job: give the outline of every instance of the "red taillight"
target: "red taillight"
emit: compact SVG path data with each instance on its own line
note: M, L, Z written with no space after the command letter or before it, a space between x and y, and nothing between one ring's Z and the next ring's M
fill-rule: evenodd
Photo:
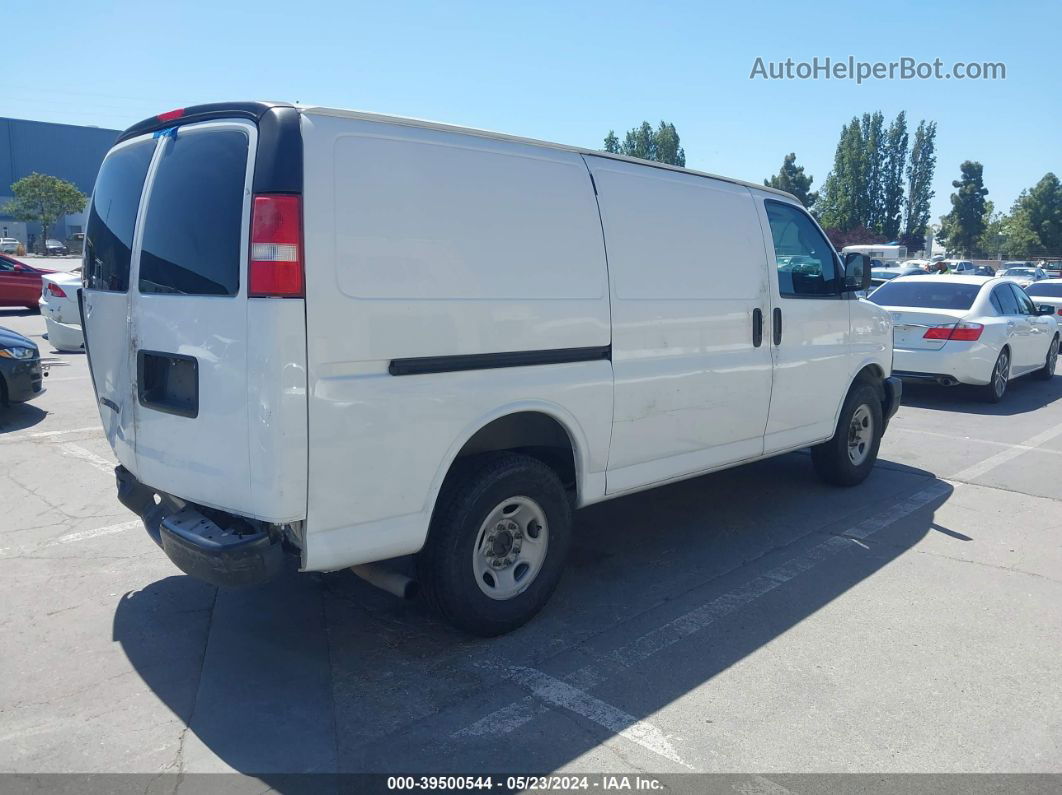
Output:
M251 246L248 284L250 297L303 297L304 291L301 255L301 214L300 197L293 195L256 195L253 201L251 232Z
M67 296L64 290L54 283L48 282L47 285L47 292L53 296L61 298L66 298Z
M160 122L168 122L180 118L184 115L185 109L183 108L179 108L164 113L158 114L156 118Z
M962 341L977 341L985 328L982 324L966 322L961 322L957 324L931 327L924 333L924 339Z

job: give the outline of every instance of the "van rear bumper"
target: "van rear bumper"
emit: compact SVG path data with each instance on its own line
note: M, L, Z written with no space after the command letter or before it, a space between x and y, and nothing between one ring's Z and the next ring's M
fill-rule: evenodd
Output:
M178 568L189 575L217 586L234 587L257 585L270 580L282 571L284 554L281 535L251 524L242 519L211 510L209 517L195 506L144 485L122 465L115 468L119 501L141 518L148 533Z

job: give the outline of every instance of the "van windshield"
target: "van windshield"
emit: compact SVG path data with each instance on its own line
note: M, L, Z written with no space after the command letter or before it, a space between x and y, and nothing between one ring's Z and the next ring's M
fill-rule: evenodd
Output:
M240 279L241 237L249 138L241 129L182 131L163 137L163 146L147 204L140 264L139 288L142 293L233 296L238 292Z

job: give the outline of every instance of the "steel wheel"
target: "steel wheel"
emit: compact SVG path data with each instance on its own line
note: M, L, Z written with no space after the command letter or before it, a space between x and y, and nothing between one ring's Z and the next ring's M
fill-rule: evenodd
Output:
M874 428L873 417L868 405L862 404L853 413L848 435L848 458L855 467L861 465L868 457L874 437Z
M482 592L492 599L502 601L511 599L524 591L534 582L546 557L549 538L549 532L544 510L533 500L524 496L514 496L499 503L488 515L479 530L473 552L473 570L477 584Z

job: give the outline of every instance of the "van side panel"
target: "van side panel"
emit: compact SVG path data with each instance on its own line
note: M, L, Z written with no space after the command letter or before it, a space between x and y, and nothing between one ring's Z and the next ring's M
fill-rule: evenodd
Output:
M585 158L596 182L612 280L613 360L615 375L615 420L607 476L610 494L761 456L772 386L772 365L769 336L754 344L754 312L766 321L770 314L767 266L756 211L748 188L705 177L590 156Z
M250 299L247 306L247 355L249 364L247 376L247 395L249 462L251 502L255 517L281 524L304 519L306 514L307 432L305 301L289 299Z
M602 235L592 183L579 154L459 133L310 113L303 114L308 387L309 391L309 486L306 569L327 569L414 552L423 544L437 489L463 442L496 416L532 409L552 415L567 429L576 449L580 490L602 491L611 423L612 371L608 359L415 375L389 375L392 360L570 349L605 349L610 343L608 284Z

